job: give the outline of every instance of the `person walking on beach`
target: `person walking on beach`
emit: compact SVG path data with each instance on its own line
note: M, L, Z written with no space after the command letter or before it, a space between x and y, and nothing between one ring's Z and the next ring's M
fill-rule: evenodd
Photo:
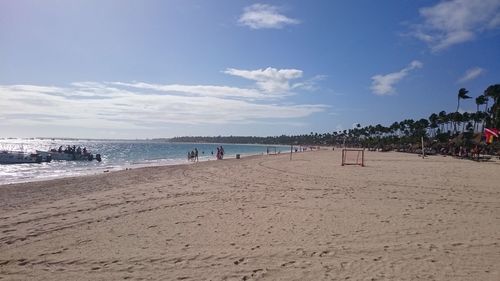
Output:
M197 148L194 149L195 153L194 155L195 157L194 161L197 162L198 162L198 152Z
M220 146L220 158L222 161L224 154L224 150L222 146Z

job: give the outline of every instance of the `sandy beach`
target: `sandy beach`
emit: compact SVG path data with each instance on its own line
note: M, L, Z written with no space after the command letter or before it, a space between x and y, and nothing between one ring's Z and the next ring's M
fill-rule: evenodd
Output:
M0 280L500 280L500 161L476 162L439 156L422 159L414 154L366 152L366 167L340 166L340 151L322 150L296 154L289 161L289 155L259 156L176 166L142 168L82 177L30 183L0 186Z

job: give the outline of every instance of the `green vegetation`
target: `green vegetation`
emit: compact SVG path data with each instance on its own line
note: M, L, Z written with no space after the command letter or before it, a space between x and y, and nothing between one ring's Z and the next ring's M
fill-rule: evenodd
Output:
M477 112L459 112L460 101L472 99L465 88L461 88L458 93L457 111L448 113L444 111L432 114L427 118L417 120L409 119L393 123L389 126L379 125L362 127L358 124L355 128L341 131L321 134L312 132L308 134L287 136L286 135L269 137L233 136L201 137L177 137L170 140L176 142L236 143L250 144L284 144L307 145L343 145L363 147L375 149L392 150L411 150L411 147L419 147L422 136L428 144L438 149L445 146L458 146L471 147L481 143L481 134L485 127L494 128L500 128L500 84L488 86L483 95L475 98ZM488 149L497 151L500 149L498 140ZM492 105L488 107L490 100Z

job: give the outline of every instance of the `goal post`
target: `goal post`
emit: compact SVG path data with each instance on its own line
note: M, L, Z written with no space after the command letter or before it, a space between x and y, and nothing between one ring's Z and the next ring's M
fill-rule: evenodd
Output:
M347 165L359 165L363 167L364 167L364 149L353 149L345 148L343 149L342 150L342 166Z
M275 146L267 146L267 150L266 148L267 155L275 155L279 154L277 152L277 147Z

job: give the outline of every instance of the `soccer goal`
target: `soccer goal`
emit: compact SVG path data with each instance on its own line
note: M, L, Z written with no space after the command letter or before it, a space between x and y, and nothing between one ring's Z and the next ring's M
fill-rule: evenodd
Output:
M342 166L347 165L359 165L363 167L364 165L364 149L342 149Z
M277 148L274 146L268 146L267 149L267 155L276 155L277 153Z

